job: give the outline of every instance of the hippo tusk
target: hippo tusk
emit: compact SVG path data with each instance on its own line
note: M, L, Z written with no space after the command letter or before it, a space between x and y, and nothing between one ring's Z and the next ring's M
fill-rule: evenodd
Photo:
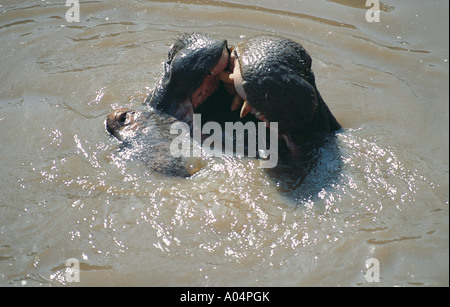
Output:
M233 111L237 110L242 107L243 103L243 99L238 95L236 95L233 99L231 107L231 111Z
M225 83L226 83L230 84L234 82L232 78L232 73L229 71L223 71L223 72L219 74L219 79Z
M241 110L240 115L241 118L243 118L250 112L252 108L249 102L248 101L244 101L244 103Z

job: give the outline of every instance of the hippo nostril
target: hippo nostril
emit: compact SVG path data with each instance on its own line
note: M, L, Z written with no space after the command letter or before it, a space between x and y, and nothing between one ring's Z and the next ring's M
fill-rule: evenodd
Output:
M120 115L118 119L119 124L122 126L126 125L128 114L128 112L125 112L121 114Z
M136 121L137 112L126 108L122 108L120 109L116 109L111 111L107 117L106 124L106 131L120 140L121 140L120 132L126 130L133 127Z
M118 113L117 120L119 125L122 126L126 126L131 124L133 120L133 115L136 113L133 111L127 111L119 114Z

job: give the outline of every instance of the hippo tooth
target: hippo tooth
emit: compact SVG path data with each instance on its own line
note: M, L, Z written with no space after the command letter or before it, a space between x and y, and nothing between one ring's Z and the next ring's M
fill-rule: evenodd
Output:
M236 95L233 99L231 107L231 111L239 110L238 109L242 107L243 102L242 98L238 95Z
M240 115L241 118L243 118L250 112L252 108L249 102L248 101L244 101L244 103L241 110Z
M226 83L230 84L234 82L232 78L232 73L229 71L223 71L223 72L219 74L219 79L225 83Z

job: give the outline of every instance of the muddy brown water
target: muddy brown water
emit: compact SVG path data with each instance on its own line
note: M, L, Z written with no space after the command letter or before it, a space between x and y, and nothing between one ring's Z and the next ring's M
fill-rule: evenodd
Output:
M449 282L449 176L449 96L448 91L449 1L382 1L379 22L367 23L365 1L334 0L230 1L80 1L80 22L67 22L65 1L23 1L1 0L0 5L0 145L0 286L35 286L135 285L156 286L448 286ZM122 106L138 108L160 75L169 46L179 34L200 30L225 38L232 44L259 33L274 33L300 41L311 54L318 88L344 129L337 134L336 142L319 150L306 176L300 180L294 173L275 174L256 168L256 161L229 157L211 160L206 167L190 179L170 178L148 172L137 163L117 160L117 142L108 136L104 127L105 118L112 107ZM72 257L80 263L79 282L70 279L66 261ZM373 257L379 261L379 281L375 280L376 272L366 262Z

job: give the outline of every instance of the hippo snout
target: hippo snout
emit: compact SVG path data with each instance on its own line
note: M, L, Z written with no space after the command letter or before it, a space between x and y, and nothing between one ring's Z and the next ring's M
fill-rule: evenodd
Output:
M320 95L315 82L315 77L311 68L312 60L309 54L300 44L289 39L272 35L261 35L239 43L235 47L231 57L233 64L233 72L230 76L241 99L246 102L243 107L241 114L245 116L253 109L265 116L269 121L275 121L280 123L281 132L297 135L308 133L332 131L340 129L340 127L330 113L324 114L319 114L325 106L325 103Z
M106 129L110 134L114 136L120 140L122 140L122 131L127 130L132 131L137 129L136 120L136 111L125 108L119 108L121 109L112 110L107 117L106 124Z
M106 122L106 130L121 142L117 154L122 159L139 161L152 171L170 176L188 177L198 170L189 166L189 168L181 157L172 156L170 147L175 137L170 132L172 125L178 121L169 115L152 109L145 111L137 110L133 110L126 108L120 108L111 111L107 117Z

